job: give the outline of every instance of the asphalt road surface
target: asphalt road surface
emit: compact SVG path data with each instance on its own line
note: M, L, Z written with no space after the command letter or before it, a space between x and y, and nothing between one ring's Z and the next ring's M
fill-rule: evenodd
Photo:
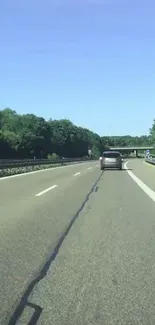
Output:
M7 325L123 325L155 325L155 167L146 163L140 159L134 159L124 164L123 171L111 170L102 172L99 167L99 162L93 162L36 172L31 174L3 179L0 179L0 325Z

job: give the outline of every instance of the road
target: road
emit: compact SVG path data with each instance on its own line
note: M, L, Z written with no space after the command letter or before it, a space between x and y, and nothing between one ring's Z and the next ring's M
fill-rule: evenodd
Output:
M124 164L123 171L100 171L99 162L93 162L59 168L0 180L0 286L1 290L0 299L0 324L35 325L53 325L72 324L79 325L102 324L111 325L140 324L150 325L154 324L155 314L155 176L155 167L147 164L140 159L134 159Z

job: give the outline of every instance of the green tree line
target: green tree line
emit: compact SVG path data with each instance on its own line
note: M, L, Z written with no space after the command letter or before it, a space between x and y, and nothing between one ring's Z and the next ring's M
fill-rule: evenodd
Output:
M147 136L133 137L128 135L124 136L100 136L88 129L76 126L71 121L66 119L56 120L49 119L47 122L43 117L38 117L33 114L27 114L21 115L16 113L16 111L7 108L0 111L0 159L9 158L13 159L26 158L46 158L53 155L56 155L60 157L83 157L88 155L88 149L91 149L93 157L99 157L102 152L112 146L134 146L150 145L154 142L155 136L155 120L149 134L151 135Z

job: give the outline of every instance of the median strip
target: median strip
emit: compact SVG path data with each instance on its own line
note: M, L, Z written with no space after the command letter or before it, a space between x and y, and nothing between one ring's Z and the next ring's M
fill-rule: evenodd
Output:
M54 185L42 191L35 195L37 197L38 197L44 194L57 187L59 185Z
M4 173L2 177L1 173L1 169L0 172L0 181L3 180L14 178L22 176L24 176L32 174L39 173L47 171L47 173L50 169L51 171L53 170L65 168L69 168L73 167L72 168L79 165L81 166L82 165L87 164L87 162L79 162L81 163L77 163L60 166L61 165L57 166L55 165L51 166L47 165L49 166L41 166L43 168L38 168L38 170L34 170L34 167L33 170L31 171L27 171L29 170L23 171L25 170L20 170L20 172L19 174L19 170L13 171L11 168L12 174L8 173L4 176ZM39 167L40 166L35 166L35 167Z

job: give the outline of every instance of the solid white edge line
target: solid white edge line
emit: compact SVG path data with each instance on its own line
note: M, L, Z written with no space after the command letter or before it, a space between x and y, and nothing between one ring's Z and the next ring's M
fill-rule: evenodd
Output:
M80 175L80 172L78 172L73 175L73 176L77 176Z
M24 176L37 173L45 172L50 170L52 171L58 169L56 170L64 168L69 168L82 165L90 163L91 162L84 162L86 163L82 163L70 165L57 167L53 167L39 170L29 172L13 175L12 175L4 177L0 177L0 181L13 178Z
M129 175L134 181L143 191L148 196L155 202L155 192L150 188L143 182L131 171L127 168L127 166L129 162L128 160L124 165L124 167Z
M36 196L38 197L44 194L53 189L57 187L59 185L54 185L42 191L35 195Z

